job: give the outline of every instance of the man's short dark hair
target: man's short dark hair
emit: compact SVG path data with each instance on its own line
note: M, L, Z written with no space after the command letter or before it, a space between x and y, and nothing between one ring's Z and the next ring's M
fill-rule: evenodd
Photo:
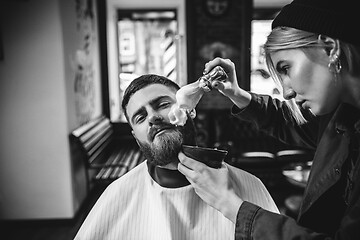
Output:
M176 91L180 89L179 85L178 85L174 82L166 77L153 74L146 74L134 79L125 90L122 102L122 109L127 119L128 119L128 117L126 109L127 106L131 96L139 90L153 84L161 84L169 87L173 89Z

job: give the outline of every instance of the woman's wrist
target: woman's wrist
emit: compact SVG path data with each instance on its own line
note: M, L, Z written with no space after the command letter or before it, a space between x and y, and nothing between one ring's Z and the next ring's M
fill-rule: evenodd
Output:
M234 193L232 193L225 199L227 200L223 202L219 208L220 212L227 218L235 224L236 222L237 214L239 209L243 202L243 200Z
M231 101L239 108L242 109L248 106L251 100L251 94L248 92L240 88L236 90L235 90L230 94L228 96Z

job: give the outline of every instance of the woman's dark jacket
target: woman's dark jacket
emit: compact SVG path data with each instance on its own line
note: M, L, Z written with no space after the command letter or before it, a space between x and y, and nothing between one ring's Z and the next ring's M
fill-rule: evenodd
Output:
M244 202L238 211L236 224L235 239L272 239L276 240L305 239L360 239L360 162L359 158L360 120L360 110L346 104L340 105L333 113L318 117L310 117L309 122L300 126L295 123L286 104L268 96L252 94L252 100L246 109L240 109L234 106L231 114L241 119L254 122L258 128L264 130L269 134L288 144L316 149L307 186L305 190L302 204L297 221L286 216L272 213L248 202Z

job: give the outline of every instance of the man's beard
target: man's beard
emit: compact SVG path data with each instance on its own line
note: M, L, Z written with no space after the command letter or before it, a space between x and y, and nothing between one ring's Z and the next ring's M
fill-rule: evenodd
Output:
M160 134L155 136L150 144L146 143L139 143L140 150L142 151L145 157L151 165L152 164L162 166L166 165L172 162L178 162L178 153L180 152L182 144L186 144L195 145L195 128L193 122L188 120L184 126L178 126L176 127L167 123L160 123L156 126L160 128L166 126L167 128L164 132Z

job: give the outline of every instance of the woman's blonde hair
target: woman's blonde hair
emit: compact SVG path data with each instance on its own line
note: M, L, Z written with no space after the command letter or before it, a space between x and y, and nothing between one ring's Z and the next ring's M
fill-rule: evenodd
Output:
M273 29L269 35L268 35L266 43L264 45L264 52L267 66L271 75L277 84L282 90L282 81L275 68L270 55L275 52L282 50L296 49L300 49L309 54L309 49L316 47L329 48L323 41L319 41L319 34L309 32L288 27L278 27ZM342 71L345 71L352 75L356 76L360 76L360 47L352 44L348 44L340 40L340 60L342 67ZM306 122L306 120L301 112L301 108L296 104L294 98L286 101L286 104L289 106L294 118L298 124L302 124Z

